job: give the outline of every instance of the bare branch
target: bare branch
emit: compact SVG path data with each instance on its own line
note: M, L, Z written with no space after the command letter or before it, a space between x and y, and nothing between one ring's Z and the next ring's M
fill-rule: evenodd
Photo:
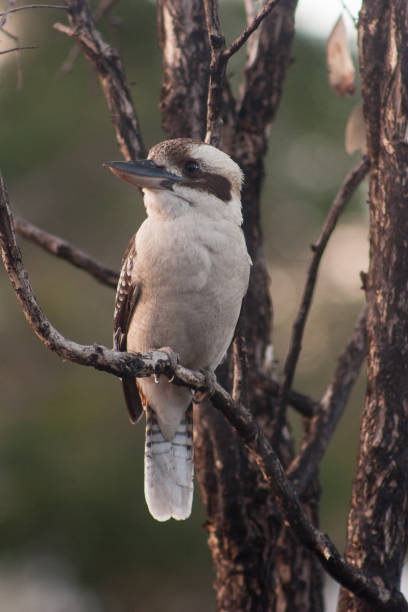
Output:
M121 59L118 52L105 42L96 27L86 0L67 0L67 9L70 23L70 27L59 23L54 24L55 28L73 38L77 41L85 55L92 63L100 81L111 115L116 134L116 138L123 156L126 160L144 157L146 152L141 135L138 119L134 110L129 88L127 84Z
M106 267L92 258L83 251L77 248L65 240L55 235L49 233L32 224L20 217L14 217L14 229L19 235L41 247L48 252L62 259L87 272L100 282L115 289L117 284L119 275L116 271Z
M1 51L0 50L0 55L6 54L11 52L24 50L31 49L37 49L40 47L36 46L24 46L20 47L16 47Z
M287 471L288 476L299 493L304 491L311 477L317 468L323 456L338 422L343 412L354 384L359 374L362 363L367 353L366 325L367 321L367 307L364 306L356 323L352 335L338 361L333 378L320 404L320 410L310 422L308 435L304 440L299 454L292 463Z
M5 11L0 13L0 17L6 17L10 14L29 9L57 9L67 11L67 7L63 5L40 4L31 4L13 8L10 8ZM0 24L3 25L4 22Z
M319 264L328 241L336 225L338 218L358 186L369 171L369 158L365 156L358 163L354 169L347 174L333 202L318 239L312 246L313 254L309 266L305 287L293 328L289 350L284 367L280 401L281 411L285 410L288 392L291 387L297 363L301 348L304 329L312 300L317 277Z
M214 146L219 146L221 141L222 121L222 109L223 95L227 58L224 54L225 48L225 40L221 31L218 14L218 4L216 0L204 0L205 13L210 47L211 56L207 105L207 115L206 134L205 141Z
M7 30L2 26L0 26L0 31L17 43L18 43L18 37L13 34Z
M268 0L268 1L240 36L225 50L223 54L225 59L228 61L232 55L239 51L254 31L258 28L261 23L279 3L281 0Z
M269 0L263 8L247 27L241 35L227 48L225 46L225 39L222 33L219 21L218 12L218 3L214 0L205 0L204 4L211 54L209 86L207 105L207 129L205 141L215 146L219 146L221 140L222 122L222 112L223 98L225 83L225 73L228 60L241 48L262 22L271 12L273 8L279 4L280 0Z
M281 463L251 413L243 407L234 403L226 391L217 384L212 399L214 406L221 411L237 433L241 441L255 460L265 479L272 489L276 502L284 518L303 545L315 554L326 571L339 583L373 605L376 610L391 610L400 612L408 609L408 605L402 594L397 591L391 592L367 577L356 567L352 566L345 561L327 535L321 532L312 525L302 508L297 495L284 473Z
M357 29L358 27L358 19L354 16L344 0L340 0L341 4L342 4L343 8L347 13L352 21L355 28Z
M387 590L368 578L357 568L346 563L328 537L313 526L304 512L295 491L286 477L279 459L251 413L245 408L234 402L231 397L219 384L215 383L212 397L213 405L223 413L253 457L275 496L277 504L283 516L302 543L317 556L325 569L341 584L369 602L376 605L378 610L408 610L408 605L401 593ZM82 365L90 366L120 376L144 376L154 374L173 374L185 385L198 390L205 390L207 383L204 373L191 371L178 364L172 373L169 356L161 351L133 354L110 350L100 345L81 345L66 339L47 320L33 293L15 237L6 186L0 175L0 242L4 264L18 299L28 322L42 342L61 357Z
M117 0L101 0L93 13L93 17L96 23L104 16L108 13L113 6L119 1ZM80 48L78 45L74 45L71 49L61 67L61 70L65 72L69 72L73 69L73 65L80 52Z
M10 38L16 43L16 47L2 53L6 53L12 51L18 51L22 49L34 49L38 48L37 46L21 47L19 45L19 38L4 28L4 27L0 26L0 31ZM18 53L16 54L17 72L17 90L20 91L22 90L23 74L20 54ZM6 18L2 18L1 22L5 22Z

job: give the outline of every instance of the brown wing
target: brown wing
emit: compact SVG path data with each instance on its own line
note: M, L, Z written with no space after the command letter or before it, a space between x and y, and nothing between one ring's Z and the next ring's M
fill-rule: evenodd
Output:
M132 274L136 261L135 237L133 236L123 256L121 264L121 271L116 294L114 318L114 349L121 351L127 351L127 333L133 313L139 299L141 291L140 285L132 280ZM129 416L132 423L136 423L141 417L143 413L143 409L136 382L134 377L122 378L122 385Z

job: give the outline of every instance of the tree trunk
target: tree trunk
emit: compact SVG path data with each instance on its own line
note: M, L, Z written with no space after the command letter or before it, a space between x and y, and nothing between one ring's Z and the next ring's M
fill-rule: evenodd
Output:
M195 464L207 515L206 523L216 574L215 586L218 610L228 612L279 610L319 612L322 608L320 566L312 556L301 548L282 522L268 487L264 482L258 468L252 464L228 423L211 405L207 404L195 410ZM223 384L231 390L238 366L244 360L248 367L239 367L240 385L234 384L234 393L244 393L246 404L256 413L270 440L274 431L274 406L271 399L258 383L257 372L265 372L271 329L271 303L269 295L269 280L263 255L260 219L260 198L270 125L279 105L283 82L290 62L290 52L294 29L295 0L282 0L280 4L262 24L250 41L251 59L246 66L240 100L235 103L227 82L224 87L222 148L231 154L244 170L246 180L243 195L244 230L253 265L249 290L243 306L235 348L238 356L234 365L232 356L217 374ZM168 137L185 136L202 137L205 113L202 103L208 90L208 41L203 34L205 16L202 2L187 2L188 11L177 10L177 2L160 0L159 5L159 32L164 55L161 100L164 129ZM305 497L305 504L314 523L318 523L319 488L316 481ZM286 466L293 457L291 434L284 423L285 435L281 437L280 456ZM189 45L183 43L188 37Z
M351 506L348 522L347 558L379 583L389 587L398 587L407 544L408 512L408 218L408 95L408 25L406 0L365 0L360 16L359 35L364 111L368 135L368 149L371 161L370 202L370 266L365 288L368 304L368 374L367 393L361 433L359 459L354 481ZM373 609L348 592L342 591L339 604L339 612L367 612Z

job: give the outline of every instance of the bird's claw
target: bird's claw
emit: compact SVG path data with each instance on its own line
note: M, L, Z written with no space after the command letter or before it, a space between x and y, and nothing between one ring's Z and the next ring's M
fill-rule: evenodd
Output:
M170 363L170 367L172 374L173 375L169 378L169 382L173 382L173 381L175 377L175 370L179 362L179 358L178 354L174 352L171 348L166 346L167 347L162 347L158 349L160 351L166 353L169 359Z
M212 370L208 369L200 369L201 373L205 376L205 389L201 390L197 389L193 395L193 402L197 404L201 403L208 398L212 396L215 392L215 388L217 381L216 376Z

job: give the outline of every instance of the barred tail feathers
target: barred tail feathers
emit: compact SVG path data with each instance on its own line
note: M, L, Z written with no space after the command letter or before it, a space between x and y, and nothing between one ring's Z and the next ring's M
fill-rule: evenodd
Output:
M166 439L160 429L154 411L148 406L146 412L145 476L145 497L150 512L157 521L166 521L172 517L178 520L186 519L190 516L193 496L193 479L194 475L193 452L192 407L188 409L179 425L175 434L171 439Z

